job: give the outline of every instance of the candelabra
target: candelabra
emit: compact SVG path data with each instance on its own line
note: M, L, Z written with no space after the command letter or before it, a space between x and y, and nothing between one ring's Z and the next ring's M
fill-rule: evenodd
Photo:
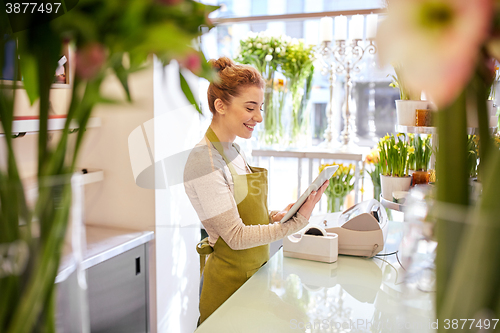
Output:
M345 75L345 81L344 100L342 108L342 114L344 121L343 129L340 136L341 140L341 148L345 149L349 147L356 146L353 140L353 130L352 126L354 119L350 108L351 90L352 87L351 74L360 72L359 63L366 53L373 55L378 51L372 39L367 40L367 44L365 47L361 46L361 39L354 39L347 45L345 40L335 40L335 46L329 41L323 41L320 46L320 51L322 62L322 73L325 75L330 75L329 79L330 85L329 89L330 95L327 111L328 125L325 134L326 144L331 148L335 142L335 132L333 117L333 89L336 75Z

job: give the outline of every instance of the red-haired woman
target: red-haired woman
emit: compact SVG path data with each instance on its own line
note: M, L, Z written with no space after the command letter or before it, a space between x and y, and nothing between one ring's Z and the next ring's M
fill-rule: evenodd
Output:
M279 223L291 205L281 212L269 212L267 205L268 182L266 169L249 166L238 146L233 143L236 137L250 139L255 126L262 121L261 108L263 104L265 83L258 71L251 66L235 64L232 60L224 57L210 61L218 73L218 79L211 83L208 89L208 103L213 116L211 124L202 140L190 154L184 171L185 189L188 196L208 234L207 238L198 245L197 249L200 254L210 254L203 271L200 301L200 324L208 317L269 259L269 243L278 240L299 230L306 226L312 211L328 184L327 181L317 192L313 192L295 215L285 223Z

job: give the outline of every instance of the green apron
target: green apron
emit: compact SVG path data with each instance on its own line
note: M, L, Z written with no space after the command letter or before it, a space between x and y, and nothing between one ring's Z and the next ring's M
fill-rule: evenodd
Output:
M200 324L205 320L242 285L263 265L269 260L269 244L242 250L232 250L220 236L211 250L206 237L197 247L200 256L211 253L206 262L203 273L204 277L200 300ZM239 214L244 224L249 225L269 224L267 201L268 186L267 181L267 170L263 168L249 167L252 173L243 175L238 175L231 163L227 160L219 140L211 128L209 127L205 136L212 142L227 164L232 176L234 184L234 194Z

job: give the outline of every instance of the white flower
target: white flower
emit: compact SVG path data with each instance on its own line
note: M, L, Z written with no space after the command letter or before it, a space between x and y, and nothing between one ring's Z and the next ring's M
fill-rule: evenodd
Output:
M493 11L493 1L487 0L407 0L403 1L390 1L388 16L379 26L377 34L377 41L380 59L385 63L395 63L400 64L407 84L411 90L424 90L439 107L445 106L455 99L469 80L474 70L480 52L478 51L488 35Z
M248 44L248 48L250 48L254 45L251 43L250 43Z
M267 62L271 61L273 58L274 57L270 54L268 54L267 56L266 54L265 61Z
M279 47L278 47L274 50L278 53L282 52L281 51L281 48Z
M261 43L257 43L256 46L256 48L261 49L262 48L262 44Z
M271 47L270 49L269 49L270 54L271 53L275 50Z

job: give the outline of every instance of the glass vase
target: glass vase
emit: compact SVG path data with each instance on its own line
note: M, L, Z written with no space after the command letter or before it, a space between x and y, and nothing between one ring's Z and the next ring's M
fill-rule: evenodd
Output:
M344 203L346 196L331 196L329 197L328 198L327 205L327 209L328 213L341 212L344 210Z

